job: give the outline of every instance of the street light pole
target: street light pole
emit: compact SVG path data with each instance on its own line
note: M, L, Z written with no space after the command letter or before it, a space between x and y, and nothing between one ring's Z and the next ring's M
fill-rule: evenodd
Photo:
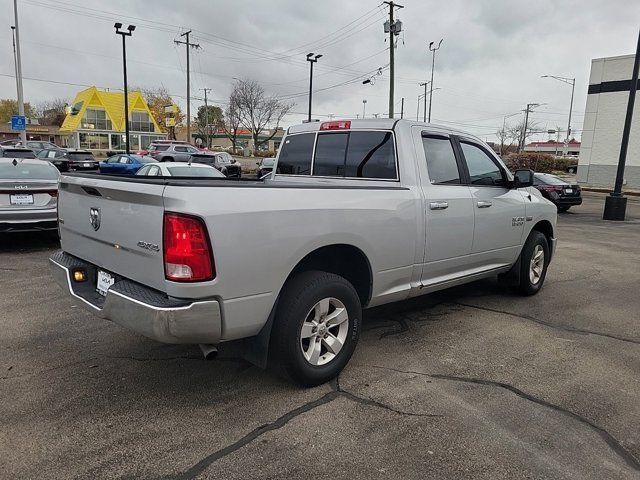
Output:
M431 78L430 82L431 86L430 89L429 104L428 121L430 124L431 120L432 101L433 87L434 69L436 52L440 47L443 40L442 38L438 43L437 47L434 47L434 42L430 42L429 46L429 50L432 51L432 59Z
M127 27L127 31L119 30L123 27L121 23L118 22L113 25L117 34L121 35L122 39L123 59L123 68L124 90L124 110L125 132L125 150L128 155L130 152L129 117L128 100L127 68L126 55L126 37L131 36L136 27L134 25L130 25Z
M366 111L366 106L367 100L365 99L364 98L362 102L363 104L363 112L362 117L364 120Z
M571 138L571 122L573 102L574 97L575 83L575 78L562 77L558 76L550 75L544 75L540 78L552 78L567 84L571 85L572 88L571 93L571 97L569 114L566 139L564 147L565 147L564 155L568 155L568 148L569 142Z
M15 43L14 47L15 57L16 82L17 86L17 92L18 114L23 117L25 116L24 101L23 92L22 75L21 58L19 38L18 13L17 4L17 0L14 0L14 25ZM25 128L19 132L22 145L26 147L26 118L25 121Z
M312 99L313 77L313 67L315 62L324 55L319 54L314 56L314 53L307 53L306 59L310 64L309 92L308 109L308 122L311 122L312 110Z

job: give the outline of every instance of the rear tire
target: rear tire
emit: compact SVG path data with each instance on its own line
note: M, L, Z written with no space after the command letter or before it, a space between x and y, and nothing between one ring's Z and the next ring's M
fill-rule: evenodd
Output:
M546 236L541 232L534 230L530 234L521 252L520 261L519 283L516 288L517 293L528 296L537 294L543 286L545 280L550 257L549 245Z
M351 357L358 341L360 331L362 312L360 300L354 287L342 277L331 273L318 271L309 271L298 274L286 282L279 300L272 332L270 345L271 363L280 374L301 385L310 387L322 384L337 376L346 365Z

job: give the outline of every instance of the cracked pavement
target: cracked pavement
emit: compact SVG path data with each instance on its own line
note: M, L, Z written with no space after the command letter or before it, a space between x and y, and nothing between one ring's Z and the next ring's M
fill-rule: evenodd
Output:
M56 244L41 235L0 237L0 468L5 478L227 478L348 478L625 479L640 478L640 301L637 292L640 281L640 201L629 198L628 224L600 221L605 196L585 193L585 204L559 216L559 247L542 292L535 297L519 298L493 281L485 281L366 311L360 343L352 360L336 382L303 391L239 359L230 348L214 361L203 361L197 346L162 345L93 317L62 295L49 276L45 260Z

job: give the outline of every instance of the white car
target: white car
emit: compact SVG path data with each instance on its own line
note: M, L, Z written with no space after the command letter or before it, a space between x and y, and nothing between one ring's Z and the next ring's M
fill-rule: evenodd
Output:
M182 162L174 162L170 163L155 163L147 165L138 170L136 176L152 176L175 177L186 177L225 178L225 175L212 166L203 164Z
M206 353L222 342L240 340L246 359L265 367L268 359L295 382L314 386L335 377L349 361L361 332L362 309L410 298L498 274L525 296L541 290L556 244L557 209L534 188L532 170L517 170L513 176L489 146L477 137L458 130L404 119L354 119L308 123L288 128L270 177L263 181L196 178L104 178L88 174L63 175L60 184L59 210L62 250L49 258L55 280L88 311L162 342L200 344ZM149 166L161 169L201 169L205 166L169 164Z

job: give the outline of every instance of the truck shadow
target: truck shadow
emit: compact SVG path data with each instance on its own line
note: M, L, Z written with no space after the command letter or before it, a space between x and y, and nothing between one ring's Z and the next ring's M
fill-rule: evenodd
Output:
M53 250L61 248L56 231L35 231L33 232L5 233L0 233L0 253L13 252L30 252L42 250Z

